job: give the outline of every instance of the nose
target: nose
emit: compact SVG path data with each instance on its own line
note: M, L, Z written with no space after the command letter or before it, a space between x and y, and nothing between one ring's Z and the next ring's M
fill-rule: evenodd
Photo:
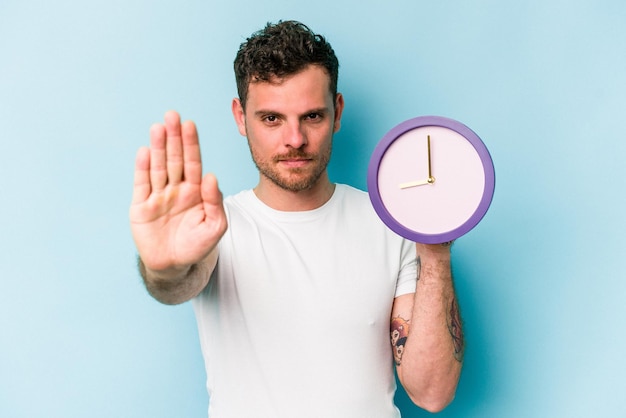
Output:
M283 141L286 146L297 149L304 147L308 143L306 134L303 127L301 123L297 122L296 123L286 124L285 128Z

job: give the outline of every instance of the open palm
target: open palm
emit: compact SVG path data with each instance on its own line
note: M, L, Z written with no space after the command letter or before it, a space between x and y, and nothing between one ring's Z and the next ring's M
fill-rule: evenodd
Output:
M222 196L214 176L209 174L202 178L202 166L197 132L194 123L189 121L181 124L179 115L175 112L168 112L165 116L165 125L155 124L150 129L150 148L144 147L139 150L136 157L133 196L130 211L131 230L142 261L147 268L154 271L184 268L199 262L210 253L226 230L227 224L222 202Z

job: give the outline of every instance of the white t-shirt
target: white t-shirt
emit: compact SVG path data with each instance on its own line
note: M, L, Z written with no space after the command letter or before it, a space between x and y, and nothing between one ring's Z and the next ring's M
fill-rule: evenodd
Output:
M295 417L330 418L387 418L401 415L393 403L395 383L389 333L391 309L394 297L415 291L416 277L415 246L388 229L377 217L366 193L344 185L337 185L332 198L319 209L301 212L280 212L265 206L250 189L224 200L229 226L219 245L219 261L207 287L192 301L198 324L200 340L206 367L210 418L291 418Z

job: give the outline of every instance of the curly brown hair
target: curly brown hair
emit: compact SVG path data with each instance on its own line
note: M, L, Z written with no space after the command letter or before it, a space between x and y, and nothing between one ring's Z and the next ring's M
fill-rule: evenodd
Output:
M258 31L241 44L234 62L234 68L239 98L244 111L248 92L248 87L251 82L267 82L276 77L280 79L298 72L310 65L318 65L324 68L330 77L330 92L334 98L337 93L337 84L339 63L334 51L324 37L311 31L306 25L296 21L280 21L276 24L268 23L265 28Z

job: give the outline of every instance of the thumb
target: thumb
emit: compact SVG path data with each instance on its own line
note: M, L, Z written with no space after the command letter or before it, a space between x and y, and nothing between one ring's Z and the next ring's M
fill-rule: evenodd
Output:
M202 199L205 204L214 205L222 205L223 199L222 194L218 186L217 178L212 174L210 173L206 174L202 180L201 187L201 193Z

